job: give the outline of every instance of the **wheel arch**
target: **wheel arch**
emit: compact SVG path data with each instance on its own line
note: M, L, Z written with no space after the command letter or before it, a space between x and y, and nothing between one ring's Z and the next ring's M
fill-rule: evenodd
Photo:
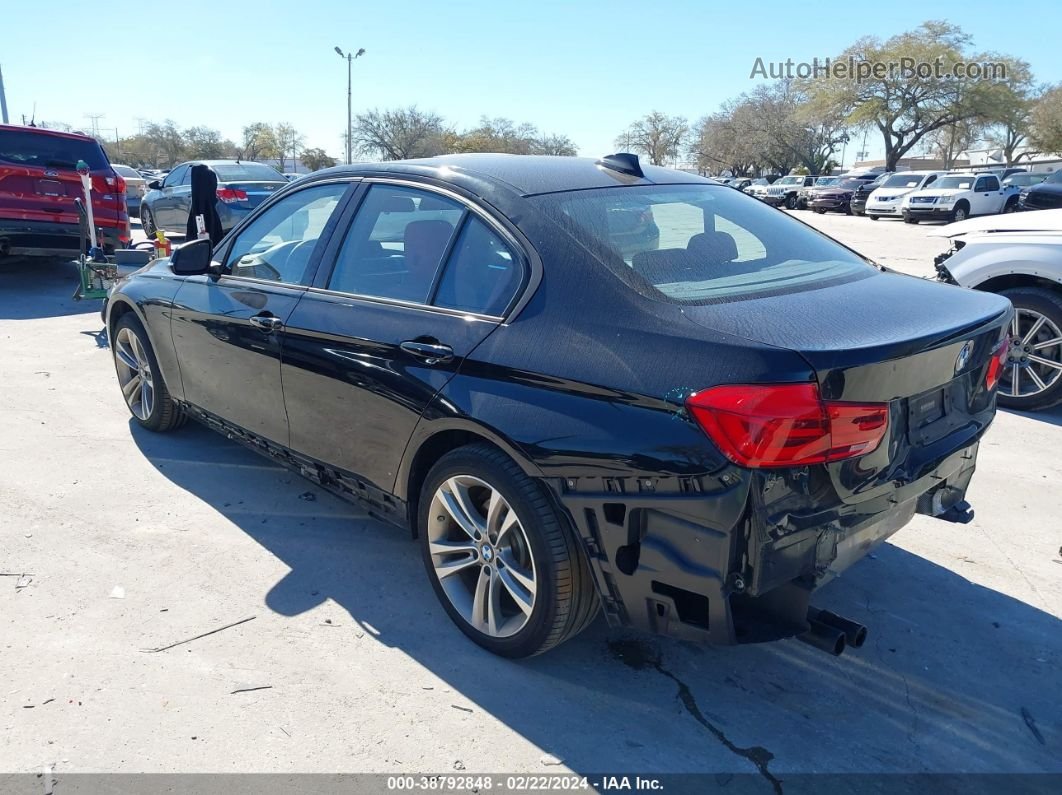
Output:
M995 276L972 286L975 290L997 293L1010 289L1025 287L1045 288L1062 296L1062 283L1037 275L1026 273L1012 273L1008 274Z
M416 520L420 490L428 473L437 461L453 450L473 444L487 444L499 450L510 458L530 477L542 477L542 472L510 442L492 430L471 421L453 420L441 424L437 421L426 424L423 419L406 448L395 480L395 496L406 502L411 534L416 537Z

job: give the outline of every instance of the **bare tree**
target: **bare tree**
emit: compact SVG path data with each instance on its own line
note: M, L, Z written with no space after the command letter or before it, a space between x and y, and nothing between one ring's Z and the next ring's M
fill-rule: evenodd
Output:
M444 131L442 118L436 114L419 110L415 105L409 107L381 111L376 109L356 116L352 126L354 146L361 152L379 157L384 160L396 160L432 156L444 152Z
M627 131L616 138L616 146L634 152L639 152L647 155L652 165L662 165L671 160L675 160L681 152L689 131L688 121L682 116L668 116L658 111L654 111L634 122Z

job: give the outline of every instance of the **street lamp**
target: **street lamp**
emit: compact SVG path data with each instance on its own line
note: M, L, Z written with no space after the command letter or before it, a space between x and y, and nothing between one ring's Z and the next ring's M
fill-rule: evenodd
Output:
M347 103L348 108L347 119L346 154L346 163L351 165L352 159L352 117L351 94L351 69L352 61L365 53L365 48L360 48L354 53L344 53L340 46L335 46L334 50L340 57L346 59L348 64L348 80Z

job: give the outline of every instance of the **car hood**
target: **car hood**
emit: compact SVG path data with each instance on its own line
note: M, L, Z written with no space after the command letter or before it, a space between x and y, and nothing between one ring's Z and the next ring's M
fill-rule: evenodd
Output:
M683 313L696 324L754 341L800 352L819 373L858 362L891 360L917 353L939 344L942 339L958 338L967 330L1008 312L1008 300L990 293L957 289L951 286L900 274L871 271L869 276L843 284L734 301L683 307Z
M909 189L890 189L883 191L879 189L874 190L871 194L872 197L876 199L884 199L888 200L901 198L915 191L917 189L911 188Z
M1020 231L1039 231L1062 232L1062 209L1050 209L1032 212L999 214L973 218L931 229L926 236L953 238L972 233L986 233Z
M931 197L935 198L948 197L953 197L959 194L970 192L971 188L955 188L953 189L937 189L911 192L908 196Z

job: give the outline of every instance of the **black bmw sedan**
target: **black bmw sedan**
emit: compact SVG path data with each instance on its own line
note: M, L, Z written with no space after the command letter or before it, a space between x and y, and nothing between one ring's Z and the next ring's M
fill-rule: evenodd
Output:
M190 416L272 458L418 537L428 577L446 613L467 636L495 653L515 657L540 653L577 634L602 610L611 624L722 645L798 636L835 653L863 641L865 627L811 607L811 593L921 513L961 522L971 516L964 500L982 435L993 419L1011 306L998 296L889 273L785 214L706 178L642 164L623 154L594 159L476 155L332 168L291 184L262 204L212 249L208 240L189 243L115 285L104 313L120 388L137 424L155 431L174 431ZM634 235L628 217L654 233Z

